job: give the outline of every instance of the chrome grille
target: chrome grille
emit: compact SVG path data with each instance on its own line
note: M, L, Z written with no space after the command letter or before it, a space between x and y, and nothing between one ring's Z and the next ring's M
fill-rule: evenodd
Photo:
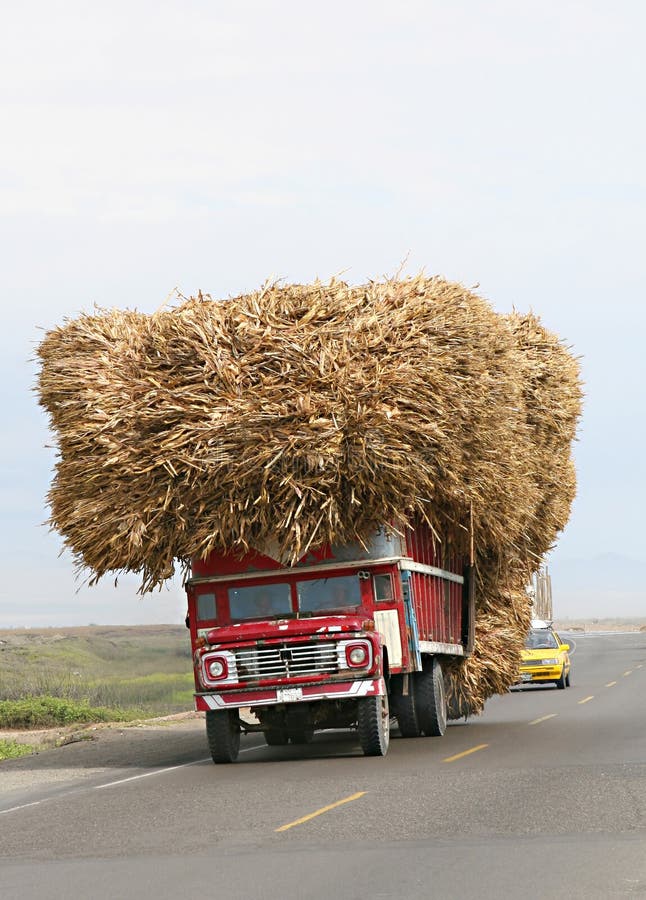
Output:
M244 648L235 651L237 674L240 681L255 681L270 679L329 674L338 673L340 666L340 655L342 648L335 642L318 641L313 643L299 644L282 644L270 647L256 648Z

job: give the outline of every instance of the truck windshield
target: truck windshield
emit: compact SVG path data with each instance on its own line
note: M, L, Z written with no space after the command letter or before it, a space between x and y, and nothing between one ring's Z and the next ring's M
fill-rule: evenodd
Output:
M238 587L228 589L230 615L232 619L244 619L281 616L285 616L291 613L291 604L290 585L286 583Z
M361 603L360 583L356 575L334 577L306 580L297 582L298 599L300 612L316 612L324 610L333 610L358 607Z

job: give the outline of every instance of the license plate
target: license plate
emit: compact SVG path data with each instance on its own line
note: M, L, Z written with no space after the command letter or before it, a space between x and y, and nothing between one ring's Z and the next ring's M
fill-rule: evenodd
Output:
M526 682L531 681L532 679L532 674L530 673L521 673L521 681Z
M286 688L284 689L277 689L277 702L293 702L303 700L303 695L302 688Z

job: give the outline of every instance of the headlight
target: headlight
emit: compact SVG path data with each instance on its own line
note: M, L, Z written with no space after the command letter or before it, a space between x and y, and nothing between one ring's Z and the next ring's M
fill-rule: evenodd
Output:
M356 643L348 643L345 647L346 664L350 668L364 668L368 667L371 661L371 653L370 644L366 642L358 642Z
M541 660L540 664L543 665L558 665L560 661L556 658L547 658L549 659L545 659Z
M207 672L210 678L214 680L219 680L227 677L228 671L227 665L225 659L221 658L216 658L208 662L207 667Z

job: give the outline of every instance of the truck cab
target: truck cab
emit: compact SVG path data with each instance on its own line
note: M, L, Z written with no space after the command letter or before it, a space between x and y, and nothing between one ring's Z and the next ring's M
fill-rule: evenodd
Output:
M266 547L241 554L215 552L193 562L191 578L187 581L188 615L194 659L196 708L205 712L209 748L215 762L232 762L237 758L241 732L262 731L268 744L308 743L317 729L356 728L365 755L385 755L388 747L391 715L396 715L403 735L441 734L447 725L441 659L468 654L472 646L473 600L470 579L461 558L442 548L424 523L401 534L384 526L362 544L326 545L304 555L295 566L285 566L276 547Z

